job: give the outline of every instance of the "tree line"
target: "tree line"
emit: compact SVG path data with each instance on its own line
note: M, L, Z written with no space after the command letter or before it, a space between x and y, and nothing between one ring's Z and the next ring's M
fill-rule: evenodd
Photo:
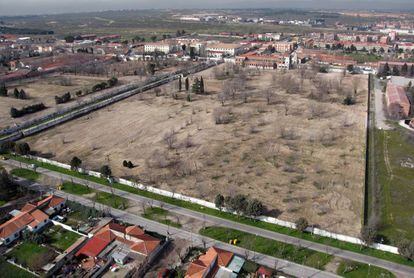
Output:
M405 63L400 67L396 66L396 65L391 68L387 62L379 71L377 75L380 77L388 76L390 75L397 76L414 77L414 64L413 64L409 67L407 63Z
M10 113L11 117L16 118L24 116L24 115L33 113L46 109L46 106L42 103L37 103L39 104L35 104L27 106L26 106L21 109L20 110L14 107L13 106L10 110Z

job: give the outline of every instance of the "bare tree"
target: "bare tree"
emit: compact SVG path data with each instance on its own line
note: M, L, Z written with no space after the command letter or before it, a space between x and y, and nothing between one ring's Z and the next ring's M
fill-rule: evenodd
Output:
M216 124L227 124L231 122L232 118L232 112L230 108L220 108L222 107L214 109L213 116Z
M241 98L243 101L243 103L247 103L248 101L249 95L250 97L250 92L246 91L248 90L243 90L241 93Z
M360 84L360 79L356 77L355 76L352 80L352 87L354 92L354 96L356 97L358 93L358 91Z
M164 141L167 145L169 149L173 149L175 144L177 140L176 133L172 128L169 132L165 133L163 139Z
M274 94L273 90L272 89L268 89L266 90L265 91L265 95L267 102L267 103L269 106L272 102L272 98Z
M219 101L222 105L223 107L225 104L226 99L227 101L227 96L225 92L222 92L217 95L219 96L217 96Z

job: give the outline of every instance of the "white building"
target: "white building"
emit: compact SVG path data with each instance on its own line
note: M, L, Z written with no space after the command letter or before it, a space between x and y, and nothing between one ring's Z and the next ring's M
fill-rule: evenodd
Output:
M147 53L153 53L157 51L165 54L169 54L173 49L173 46L167 43L159 42L155 42L153 43L146 43L144 46L144 52Z
M206 47L206 52L208 57L215 58L222 58L226 56L230 56L232 57L239 54L243 52L243 46L238 44L222 43L217 43L215 44L211 44Z

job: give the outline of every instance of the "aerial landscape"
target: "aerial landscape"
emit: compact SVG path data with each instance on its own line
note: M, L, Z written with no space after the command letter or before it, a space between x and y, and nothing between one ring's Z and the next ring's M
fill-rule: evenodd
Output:
M189 278L220 277L414 277L414 4L409 1L337 1L333 0L273 1L220 1L185 3L178 1L113 1L95 0L87 2L8 0L0 4L0 265L1 277L184 277Z

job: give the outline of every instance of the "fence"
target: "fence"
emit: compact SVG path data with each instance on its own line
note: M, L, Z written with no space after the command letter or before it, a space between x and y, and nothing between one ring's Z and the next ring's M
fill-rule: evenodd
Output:
M151 192L160 195L196 204L218 210L214 203L176 193L137 183L120 178L115 178L115 181L121 184L133 187L145 191ZM364 245L364 242L358 238L326 231L321 229L308 227L307 231L317 235L351 243L360 245ZM296 227L295 223L290 222L271 217L261 216L256 218L257 220L293 229L297 228ZM392 253L399 254L397 247L377 243L373 243L370 247L375 249ZM65 169L70 169L70 165L65 164L51 160L34 156L28 156L29 158L49 164L61 167ZM88 175L96 177L103 177L100 173L93 171L82 169L80 171Z
M88 237L88 234L85 234L78 231L74 229L70 226L54 220L51 220L54 225L61 226L63 229L68 230L75 233L80 235L84 237Z
M30 270L31 269L26 268L23 266L14 262L13 260L7 260L7 262L19 268L23 269L23 270L28 272L35 276L36 277L40 277L40 275L35 272Z

